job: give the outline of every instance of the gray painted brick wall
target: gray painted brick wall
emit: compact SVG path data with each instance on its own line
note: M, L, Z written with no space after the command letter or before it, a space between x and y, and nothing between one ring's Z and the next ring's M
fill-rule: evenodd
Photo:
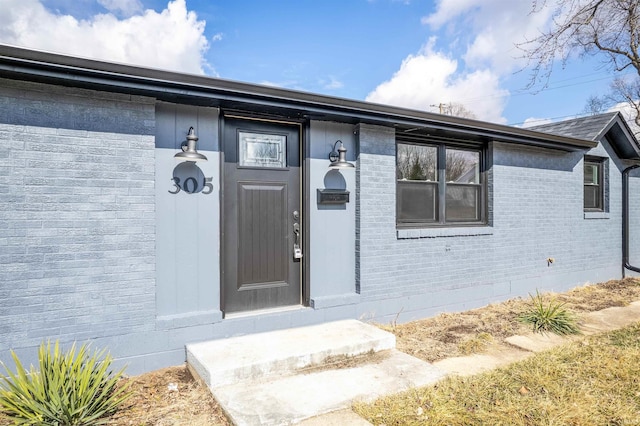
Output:
M629 211L630 215L629 218L630 224L629 247L630 251L629 256L630 265L640 268L640 170L636 169L630 173L629 187L630 197ZM636 275L640 275L632 272L628 272L628 276Z
M135 96L128 96L9 80L0 80L0 247L0 359L7 359L9 348L19 349L38 345L43 339L78 340L103 338L120 334L145 332L153 328L155 315L155 235L154 100Z
M49 337L68 341L89 339L129 364L131 374L183 362L185 343L348 318L404 321L443 311L465 309L541 289L561 290L588 281L595 282L620 275L620 167L606 142L589 153L609 159L609 212L586 218L582 208L582 153L566 153L494 143L489 146L491 168L487 171L490 226L399 231L395 225L395 130L372 125L359 125L354 139L351 126L317 122L311 128L311 198L316 187L326 186L326 153L336 137L344 140L351 156L359 150L355 177L345 172L345 183L354 198L344 209L317 209L311 235L339 221L343 233L355 231L355 258L340 258L343 272L356 265L354 274L340 273L343 281L327 285L311 280L311 295L324 303L322 309L306 308L253 317L220 320L218 266L204 265L218 254L218 192L206 198L167 196L177 145L190 125L196 124L201 139L199 147L211 161L202 167L207 176L218 176L217 110L158 104L152 99L0 79L0 360L7 360L9 347L33 355L33 347ZM175 262L174 255L194 239L176 245L170 236L185 217L185 208L202 217L189 233L201 230L202 244L190 248L202 255L201 268L188 270L188 264L175 265L175 277L157 268L158 263ZM640 263L640 180L636 171L632 191L632 262ZM327 264L335 264L334 254L354 248L352 239L339 247L317 238L316 253L329 245L334 252L325 254ZM183 301L172 300L178 290L188 295ZM355 287L360 297L343 298Z
M411 230L397 230L395 222L395 135L393 129L360 124L357 180L360 190L357 201L356 236L357 283L363 303L361 309L363 315L381 319L394 319L407 320L440 311L462 309L533 292L537 289L562 291L588 281L593 282L619 277L621 273L621 166L615 157L609 160L609 212L594 219L586 218L583 209L583 157L587 152L570 153L498 143L490 144L491 165L488 175L490 226L485 227ZM613 150L604 142L588 154L609 157ZM547 258L553 258L555 263L547 264ZM376 301L388 299L384 304Z

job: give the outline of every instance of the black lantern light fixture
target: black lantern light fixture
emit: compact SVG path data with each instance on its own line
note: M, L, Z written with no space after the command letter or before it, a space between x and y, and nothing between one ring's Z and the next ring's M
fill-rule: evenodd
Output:
M197 152L196 147L196 143L199 138L195 134L194 128L192 125L189 129L186 139L181 145L182 152L177 153L174 157L180 160L184 160L192 162L204 161L208 160L206 156Z
M344 146L341 140L337 140L334 145L332 150L329 154L330 165L329 166L330 169L341 169L354 168L355 166L351 163L347 162L346 158L346 154L347 150ZM336 152L336 147L339 143L340 145Z

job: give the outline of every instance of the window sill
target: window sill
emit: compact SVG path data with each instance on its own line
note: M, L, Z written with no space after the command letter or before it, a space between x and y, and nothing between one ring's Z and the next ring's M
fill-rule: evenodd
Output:
M584 219L610 219L610 213L608 212L584 212Z
M493 235L493 228L489 226L478 226L474 227L437 228L407 229L397 229L397 239L409 239L432 238L454 237L465 236L480 236Z

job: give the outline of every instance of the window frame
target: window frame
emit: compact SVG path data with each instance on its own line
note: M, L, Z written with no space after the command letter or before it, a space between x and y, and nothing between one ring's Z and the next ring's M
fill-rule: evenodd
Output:
M488 196L486 171L488 148L486 143L467 141L440 140L429 138L412 139L406 138L396 138L396 159L395 163L396 171L396 225L398 229L471 227L488 225ZM435 204L436 219L432 221L408 220L402 220L400 212L399 185L401 181L398 177L398 147L400 145L431 146L437 148L437 161L436 170L437 182ZM466 184L478 186L478 220L446 220L446 211L447 184L446 179L446 149L451 149L467 151L478 153L478 165L479 171L477 184Z
M606 159L598 157L585 156L583 160L583 210L586 212L606 212L605 203L605 193L606 189L605 172L606 169L605 164ZM594 207L586 207L586 198L584 194L587 186L599 188L597 196L598 206ZM584 175L587 165L592 165L597 168L598 180L598 184L587 184L584 180Z

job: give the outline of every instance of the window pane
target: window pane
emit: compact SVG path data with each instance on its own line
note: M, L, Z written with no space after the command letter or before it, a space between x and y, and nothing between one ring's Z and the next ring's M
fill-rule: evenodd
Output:
M397 146L397 180L404 180L437 181L437 147L431 146L403 144L398 143Z
M404 181L398 181L397 188L397 209L398 221L403 222L429 222L437 220L436 212L437 208L436 198L437 194L437 183L419 182L406 180Z
M602 209L601 200L602 198L600 194L600 186L592 185L584 185L584 208L598 209Z
M447 221L478 221L481 219L480 214L480 209L481 205L480 201L481 193L481 185L459 184L448 183L446 187L446 204L445 215Z
M595 185L599 184L599 164L595 163L585 162L584 171L584 183L587 184L595 184Z
M279 168L286 168L286 161L285 157L286 147L286 136L257 133L239 132L239 155L240 159L239 166Z
M467 183L472 183L476 184L480 183L480 153L476 151L470 151L446 148L446 182Z
M603 162L599 161L594 161L584 160L584 209L603 210L603 182L602 178Z

